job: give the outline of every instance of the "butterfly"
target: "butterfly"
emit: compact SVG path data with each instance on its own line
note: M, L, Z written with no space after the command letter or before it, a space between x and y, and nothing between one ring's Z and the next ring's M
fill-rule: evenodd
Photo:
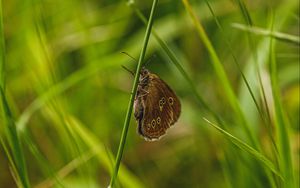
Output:
M147 141L154 141L159 139L166 134L166 132L178 119L180 115L181 111L181 104L178 98L172 89L161 79L157 75L152 73L144 67L141 68L139 82L134 102L134 116L136 120L138 125L137 132Z

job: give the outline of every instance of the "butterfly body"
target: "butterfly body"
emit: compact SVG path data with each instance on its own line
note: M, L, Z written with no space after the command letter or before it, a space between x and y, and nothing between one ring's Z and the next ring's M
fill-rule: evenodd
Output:
M143 136L145 140L150 141L158 140L161 136L165 135L168 128L172 126L178 119L180 115L181 110L181 106L180 102L178 98L169 86L161 79L155 74L151 73L145 68L143 67L140 73L140 77L137 92L134 103L134 116L137 121L138 125L138 133Z

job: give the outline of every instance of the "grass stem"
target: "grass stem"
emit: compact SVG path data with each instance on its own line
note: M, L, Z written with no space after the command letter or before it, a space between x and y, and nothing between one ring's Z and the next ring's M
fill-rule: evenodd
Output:
M2 3L2 0L0 0L0 85L3 89L5 92L5 83L4 78L5 74L4 73L5 65L4 60L5 62L5 40L4 36L3 21Z
M148 43L150 36L151 30L153 23L153 17L158 1L159 0L153 0L152 6L146 31L144 39L143 45L138 62L133 85L129 103L124 124L120 142L116 159L116 161L110 183L109 187L113 188L115 181L117 177L118 171L121 161L125 145L128 130L132 112L133 108L134 100L138 85L139 79L140 74L139 73L141 69L143 60L145 56Z
M236 23L231 24L232 27L238 29L248 32L258 35L260 35L275 38L275 39L287 42L292 43L296 45L300 45L300 40L298 36L296 36L284 33L273 31L272 31L265 29L257 27L251 26L253 27L246 26L242 24Z

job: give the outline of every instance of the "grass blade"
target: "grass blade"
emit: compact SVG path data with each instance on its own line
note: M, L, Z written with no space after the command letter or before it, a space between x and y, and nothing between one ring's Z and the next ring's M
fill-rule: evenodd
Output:
M291 155L291 151L289 139L288 127L290 127L290 125L287 118L282 105L281 100L280 93L280 89L278 84L277 71L277 67L274 48L274 42L271 38L270 43L270 68L271 78L272 90L274 105L274 110L275 124L277 136L277 141L279 153L279 161L280 167L285 179L284 185L286 185L283 187L293 187L295 186L294 177L294 173ZM273 21L272 23L272 29L273 27Z
M115 65L107 64L102 64L92 63L92 64L80 70L75 72L68 77L64 80L51 87L45 92L32 102L24 111L19 118L17 122L18 131L22 131L24 129L32 114L42 107L48 102L56 96L62 93L80 81L88 77L97 73L104 68L110 67ZM118 62L123 62L118 58L116 58L111 61ZM104 63L107 60L103 59Z
M258 27L251 26L251 27L241 24L237 23L233 23L231 26L234 28L239 29L243 31L244 31L268 37L271 37L276 39L279 40L291 43L298 45L300 45L300 40L299 36L296 36L284 33L274 31L265 29Z
M139 79L139 75L146 52L147 46L150 36L153 20L154 13L158 2L158 0L153 0L153 2L149 18L149 21L147 26L144 40L143 45L139 59L136 71L132 90L128 107L124 124L121 138L120 142L116 159L116 163L114 168L113 173L111 178L110 187L113 187L115 182L121 161L123 152L125 145L128 130L131 116L134 102L134 98L136 93Z
M216 129L229 140L235 145L242 150L248 153L263 164L266 167L282 179L283 179L283 177L281 173L277 170L272 162L259 152L241 140L227 132L218 126L212 123L208 120L205 118L203 118L204 120Z
M235 113L237 114L237 117L245 132L252 145L256 148L259 148L259 145L252 132L247 122L238 102L233 90L231 86L228 78L226 74L223 66L216 52L205 31L203 27L199 21L188 0L182 0L182 1L194 24L196 28L198 34L200 38L203 42L207 49L209 53L211 58L212 64L220 82L222 83L221 85L228 100Z
M111 154L111 152L106 149L105 148L104 144L99 140L97 136L93 133L86 129L87 126L84 125L78 120L74 117L70 116L69 118L68 116L68 121L73 128L74 130L86 144L89 148L95 152L99 161L107 170L107 171L111 171L112 170L112 166L110 160L110 156L112 155L107 155L107 153ZM140 188L145 187L134 175L130 173L130 171L121 164L120 167L119 182L125 187L136 188Z
M2 5L2 0L0 0L0 85L5 91L5 81L4 76L5 76L4 72L5 66L5 42L4 33L3 22Z
M62 168L57 172L57 176L49 178L40 183L33 188L46 188L55 186L58 178L61 179L65 178L65 177L81 165L89 160L96 155L95 151L89 151L84 153L83 152L82 156L77 157L71 161ZM61 185L63 186L62 183Z
M234 55L234 51L230 44L230 41L229 41L227 36L223 36L224 39L229 50L231 54L235 64L238 70L242 77L243 81L244 82L254 103L256 108L262 119L263 120L265 121L262 110L260 108L258 103L256 99L253 91L239 63L236 56ZM207 0L205 0L206 3L216 23L216 24L220 30L222 35L224 33L224 29L219 21L212 8L210 4Z
M268 135L272 143L273 148L272 151L274 155L276 155L277 147L276 149L275 139L274 139L270 128L269 127L271 127L270 122L269 110L267 104L266 107L267 115L268 118L265 117L263 109L261 109L257 100L256 100L254 92L251 87L239 63L236 56L235 57L234 52L231 46L227 36L223 36L223 37L230 52L233 58L235 64L238 70L242 77L244 83L255 105L257 111L265 125L268 126L267 131L268 129ZM238 0L238 3L242 13L243 13L244 17L244 18L249 25L252 25L252 21L249 13L244 3L240 0ZM224 33L224 30L221 24L215 14L210 4L207 0L205 0L206 3L216 23L222 34ZM262 91L263 98L265 103L263 104L266 104L266 99L264 89L261 80L261 76L259 72L259 69L257 67L258 76L259 78ZM276 187L274 182L274 178L271 176L269 171L266 172L271 184L272 184L272 187ZM256 62L256 65L258 65L258 62ZM249 39L251 40L250 36ZM243 105L242 108L243 110Z
M1 101L3 108L3 117L5 117L6 123L5 131L11 152L12 157L16 171L21 183L24 188L29 188L30 186L28 178L28 176L26 168L25 160L19 137L17 133L17 130L15 124L13 120L13 117L8 104L5 96L2 87L0 87Z
M244 0L236 0L237 3L242 14L248 25L253 25L253 23L249 12L244 2L242 1Z

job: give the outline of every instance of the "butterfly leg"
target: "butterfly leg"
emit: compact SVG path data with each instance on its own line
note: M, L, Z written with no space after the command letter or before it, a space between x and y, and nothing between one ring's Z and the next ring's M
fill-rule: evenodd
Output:
M139 87L137 93L136 97L139 98L141 98L149 94L149 92L143 88L141 87Z
M148 91L144 91L146 92L141 94L137 97L139 98L143 98L143 97L148 95L150 93Z
M146 90L142 88L141 87L141 91L144 92L141 94L148 94L150 93Z

